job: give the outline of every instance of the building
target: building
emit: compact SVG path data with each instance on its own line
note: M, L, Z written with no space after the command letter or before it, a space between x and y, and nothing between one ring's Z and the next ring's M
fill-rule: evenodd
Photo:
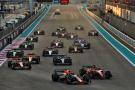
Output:
M112 10L114 15L118 16L122 18L132 22L135 23L135 0L106 0L105 11L108 12L110 10Z

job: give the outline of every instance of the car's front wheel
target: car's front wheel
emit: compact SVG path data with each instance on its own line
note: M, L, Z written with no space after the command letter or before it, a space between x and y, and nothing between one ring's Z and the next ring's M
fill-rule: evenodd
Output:
M57 74L52 74L52 81L56 82L57 80L58 82L59 76Z

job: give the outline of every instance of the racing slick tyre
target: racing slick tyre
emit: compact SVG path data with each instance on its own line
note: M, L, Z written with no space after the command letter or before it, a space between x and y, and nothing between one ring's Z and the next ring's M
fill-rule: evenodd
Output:
M83 53L83 49L82 50L81 48L80 53Z
M67 76L66 81L67 84L70 85L72 84L73 80L74 79L68 78L71 76Z
M89 43L87 49L90 49L91 46L90 45Z
M34 49L34 45L33 44L30 48L32 51Z
M11 67L12 70L15 70L15 64L12 64Z
M52 74L52 81L57 82L59 78L60 77L56 74Z
M69 51L67 52L71 53L73 52L69 49Z
M28 66L27 70L31 70L32 66L31 68L31 64L28 64Z
M91 81L88 75L86 74L84 74L83 77L83 79L86 83L87 84L91 83Z
M34 32L34 35L37 35L37 32Z
M53 59L53 63L56 67L57 66L57 62L54 60Z
M55 33L52 33L52 36L55 36Z
M80 69L79 72L80 76L83 76L86 72L82 69Z
M69 61L69 65L72 65L72 61Z
M40 63L40 59L39 58L36 62L36 64L39 64Z
M37 59L36 64L39 64L40 62L40 56L37 56Z
M110 71L106 71L105 73L105 77L106 79L110 79L112 76L111 72Z
M68 61L69 64L67 65L72 65L72 60L70 58Z
M11 61L8 61L8 68L10 68L12 66Z

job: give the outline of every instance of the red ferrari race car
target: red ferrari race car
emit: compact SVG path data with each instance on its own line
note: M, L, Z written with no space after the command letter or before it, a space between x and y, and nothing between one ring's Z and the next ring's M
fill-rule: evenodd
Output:
M89 75L84 75L81 77L73 73L71 70L67 69L58 69L54 70L54 71L52 75L52 81L56 82L60 82L65 83L71 85L82 85L91 83L91 81L89 77L87 76Z
M79 70L80 76L82 76L86 74L92 79L111 79L112 77L112 73L110 71L106 71L102 69L97 67L94 65L90 66L81 66L83 67Z

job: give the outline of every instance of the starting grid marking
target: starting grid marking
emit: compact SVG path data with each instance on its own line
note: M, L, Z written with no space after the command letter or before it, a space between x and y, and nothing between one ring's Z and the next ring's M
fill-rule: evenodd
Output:
M18 46L22 43L24 43L22 42L26 39L24 38L18 38L14 40L12 44L9 45L0 52L0 65L1 67L6 60L7 60L6 56L7 52L13 49L18 48Z

